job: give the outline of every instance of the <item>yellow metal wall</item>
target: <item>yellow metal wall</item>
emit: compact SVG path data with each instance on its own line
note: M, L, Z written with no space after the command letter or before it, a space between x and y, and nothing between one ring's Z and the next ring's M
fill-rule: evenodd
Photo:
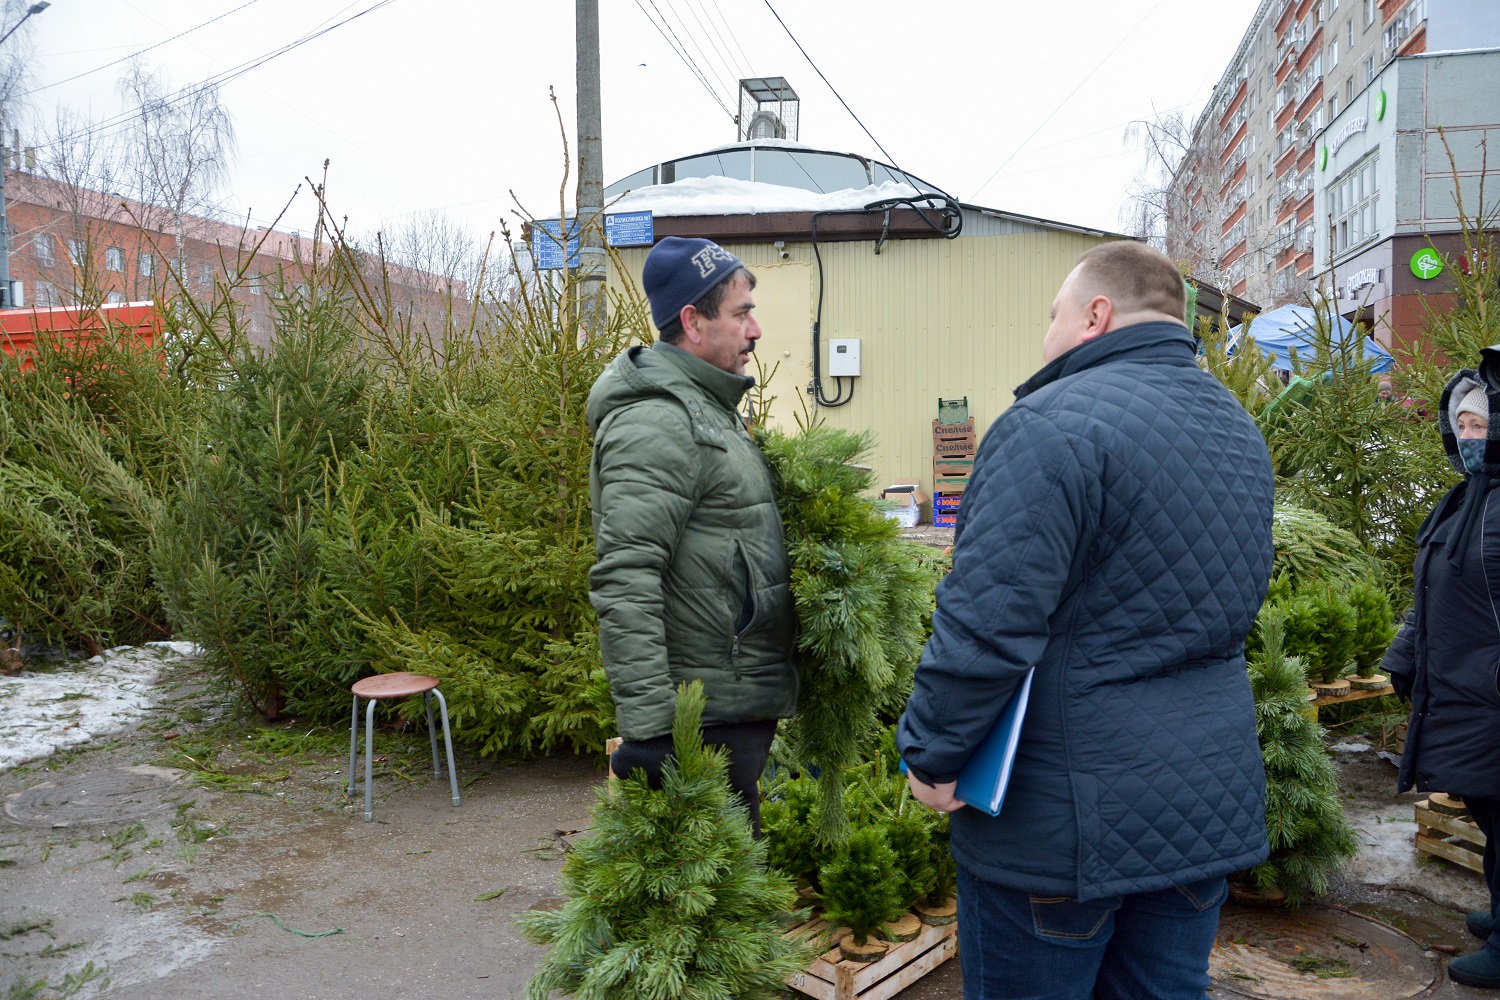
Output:
M1038 232L941 240L889 241L876 256L871 241L820 244L826 281L822 327L825 367L829 339L860 338L862 372L849 405L816 411L833 426L876 432L876 444L871 459L877 484L917 478L930 493L932 482L931 421L935 418L938 398L968 397L980 436L1012 400L1012 390L1042 366L1041 345L1053 296L1080 253L1106 239L1068 232ZM757 273L756 312L765 333L756 353L763 365L781 364L768 388L776 398L772 415L784 424L809 400L804 391L810 377L810 336L818 288L811 244L788 244L788 260L767 244L724 244ZM620 259L638 284L646 249L620 251ZM833 396L834 380L824 377L826 394ZM612 267L610 281L620 280Z

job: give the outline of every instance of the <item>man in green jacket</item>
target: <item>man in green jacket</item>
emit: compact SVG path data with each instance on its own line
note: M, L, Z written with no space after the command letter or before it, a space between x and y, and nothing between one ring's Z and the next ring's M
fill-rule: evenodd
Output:
M677 685L699 679L708 698L703 717L705 742L728 748L731 784L744 801L758 834L758 781L778 720L794 714L798 680L793 659L795 625L785 541L768 466L736 409L754 380L743 373L762 331L753 315L755 278L734 255L708 240L667 237L654 247L643 268L643 282L661 338L651 347L632 347L613 361L591 390L586 416L595 435L590 484L597 555L590 577L590 597L599 619L602 652L623 744L611 758L614 773L625 775L641 767L655 784L672 745L671 733Z

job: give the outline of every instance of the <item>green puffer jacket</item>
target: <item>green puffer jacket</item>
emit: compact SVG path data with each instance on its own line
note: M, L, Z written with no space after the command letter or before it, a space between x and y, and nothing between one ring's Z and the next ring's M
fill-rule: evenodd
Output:
M677 684L701 679L707 696L703 724L767 720L792 716L797 700L797 676L793 660L795 623L784 534L767 465L735 409L754 379L725 372L677 347L659 343L650 348L633 347L615 359L593 387L586 411L595 438L590 483L598 561L590 573L590 598L598 616L602 653L616 708L618 731L626 740L640 740L671 733Z

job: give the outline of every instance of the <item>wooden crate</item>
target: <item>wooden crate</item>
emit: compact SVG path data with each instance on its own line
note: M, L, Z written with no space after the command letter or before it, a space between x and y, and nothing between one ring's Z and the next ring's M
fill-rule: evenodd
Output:
M1483 855L1486 839L1472 819L1466 814L1454 814L1453 805L1462 802L1435 792L1430 798L1417 802L1414 808L1415 818L1418 828L1415 840L1418 853L1441 858L1478 872L1483 872Z
M935 925L924 924L914 940L893 945L883 958L871 963L860 963L843 959L835 940L830 940L835 929L818 917L787 930L786 935L809 940L816 948L833 945L788 982L794 990L820 1000L887 1000L958 954L957 922Z

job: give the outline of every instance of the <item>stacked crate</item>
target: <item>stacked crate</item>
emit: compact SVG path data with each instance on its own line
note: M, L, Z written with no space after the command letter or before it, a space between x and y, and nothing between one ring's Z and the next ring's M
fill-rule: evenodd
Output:
M933 473L933 526L938 527L954 527L961 502L968 485L977 449L977 439L973 417L968 413L967 398L960 400L939 400L938 417L932 423L934 460Z

